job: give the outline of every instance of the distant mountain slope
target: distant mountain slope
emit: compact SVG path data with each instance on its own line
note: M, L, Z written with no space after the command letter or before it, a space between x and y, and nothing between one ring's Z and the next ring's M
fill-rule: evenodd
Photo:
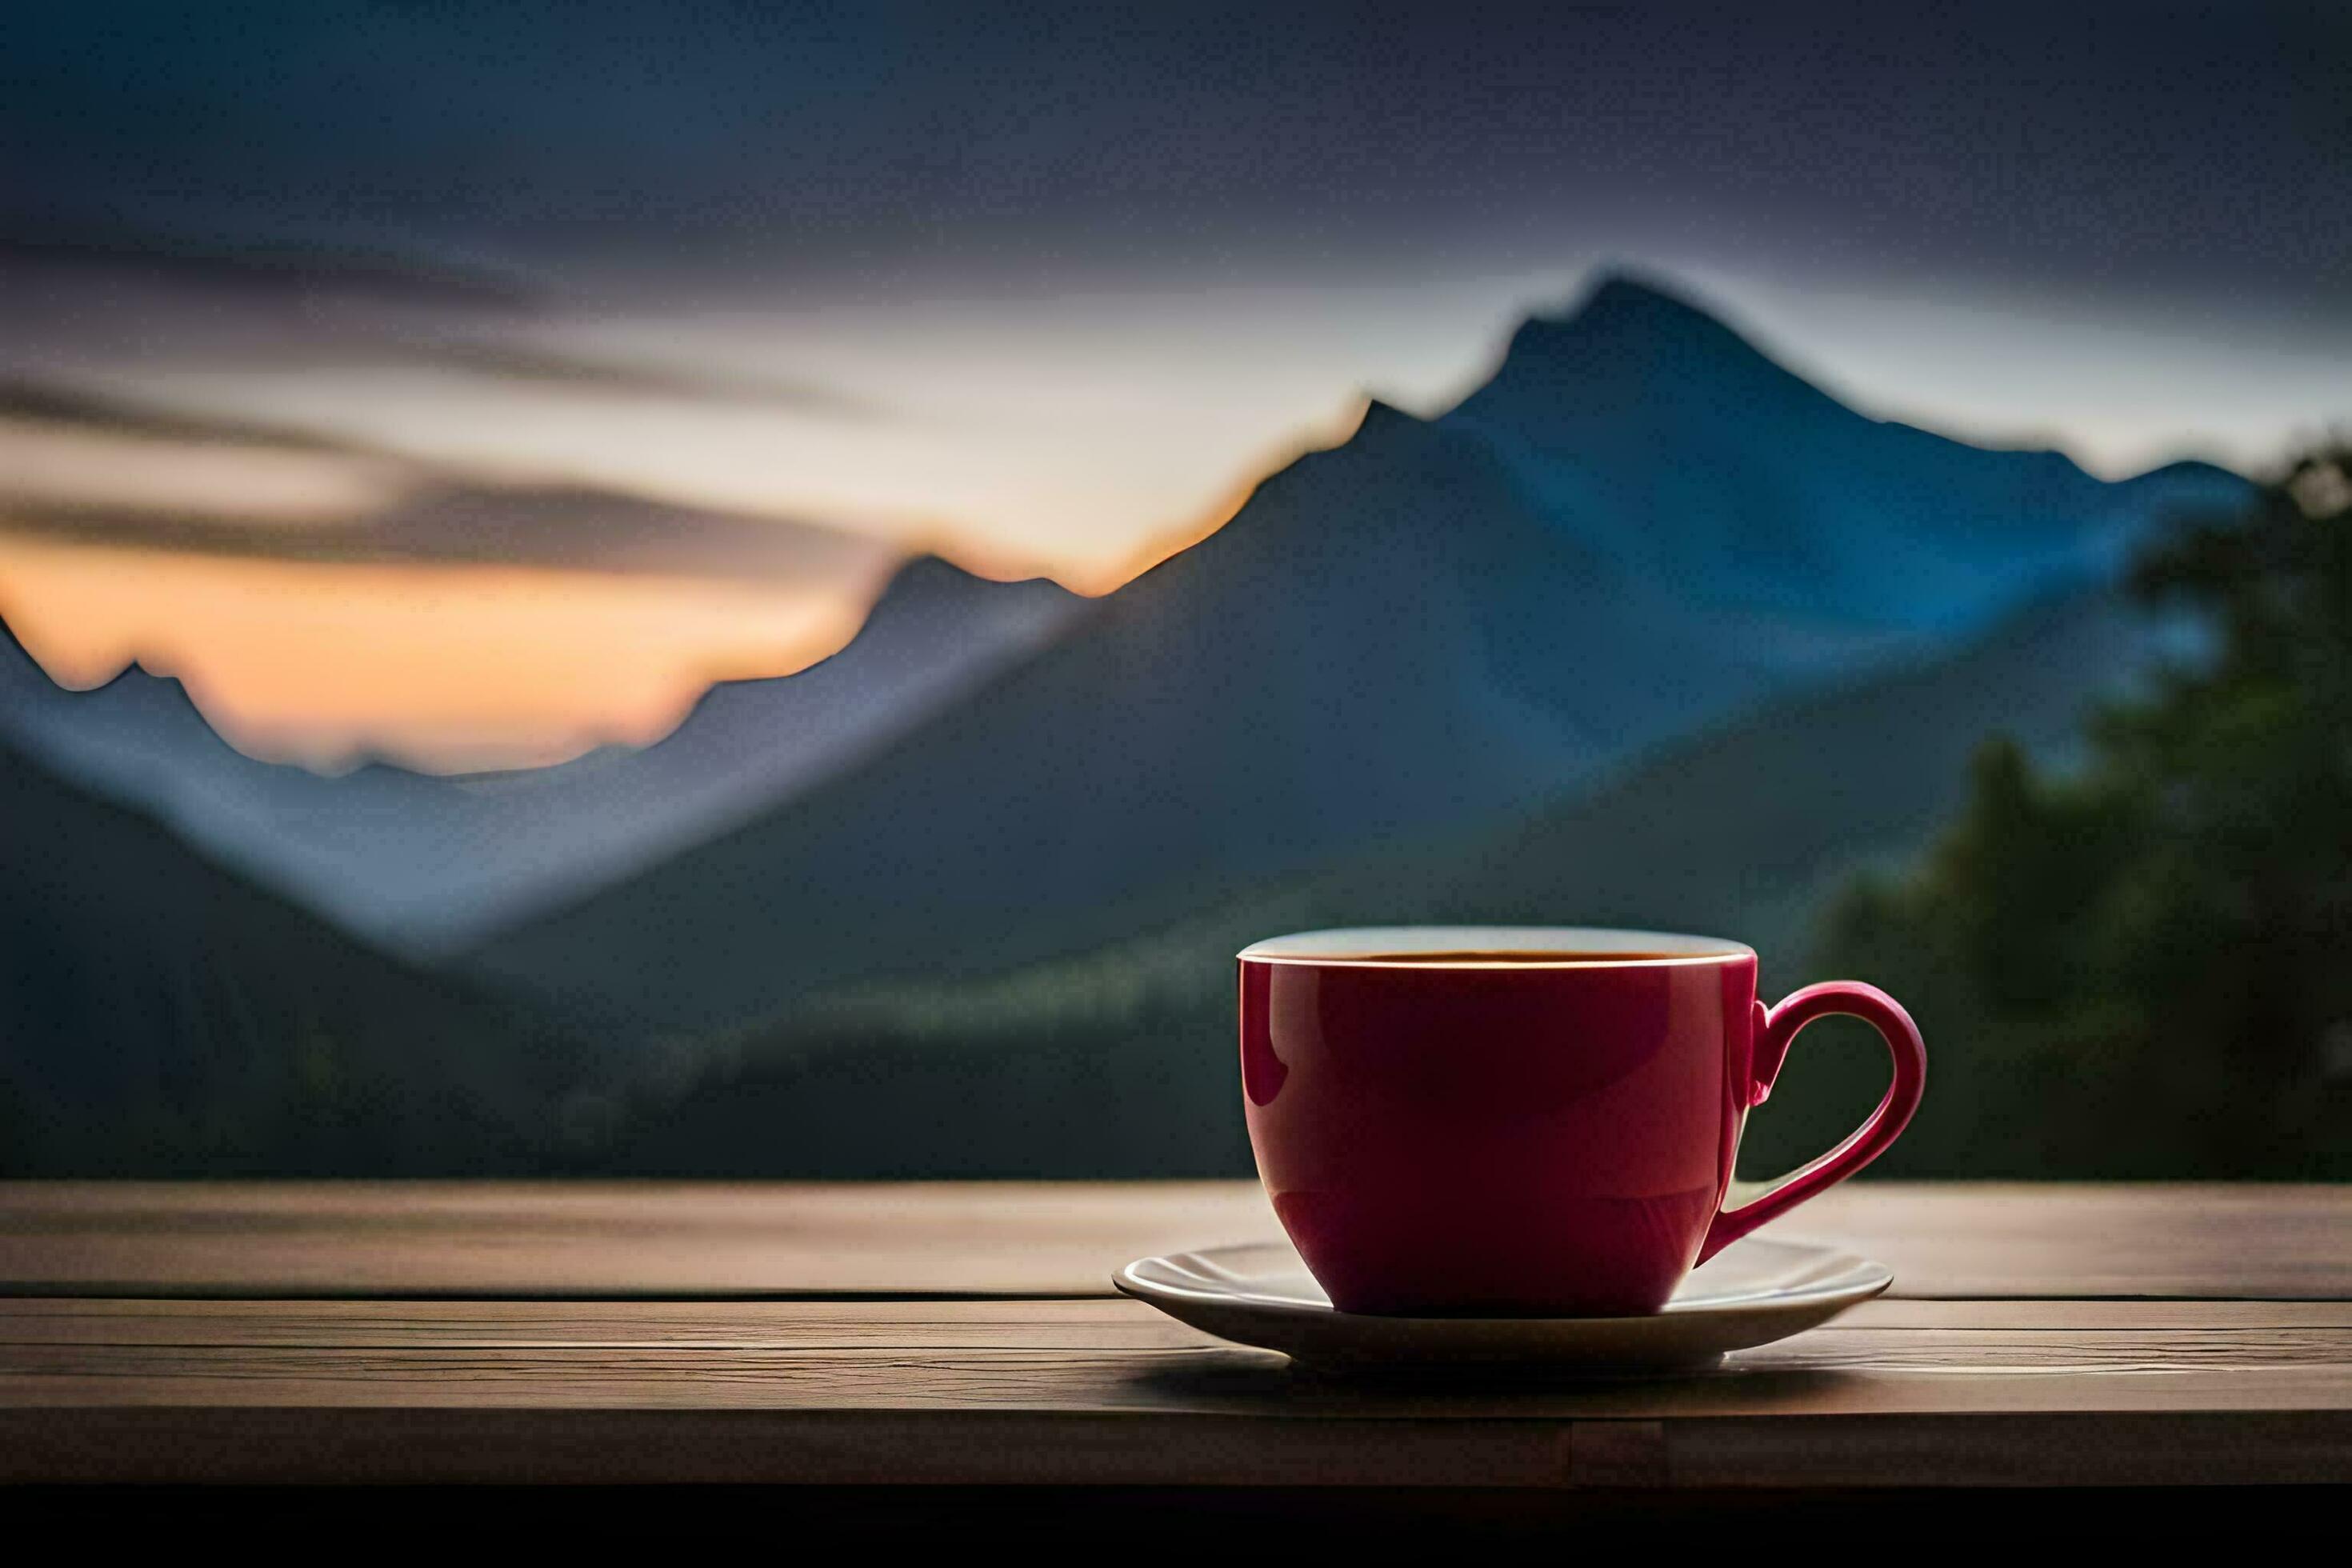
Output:
M553 768L450 780L374 765L335 779L245 757L214 733L176 680L133 668L94 692L59 690L0 626L0 736L109 796L154 812L209 854L367 937L414 955L429 955L661 858L778 802L904 728L1041 640L1085 602L1047 582L987 583L934 557L920 557L898 571L856 638L839 654L793 677L715 685L675 733L649 749L609 748Z
M1910 857L1958 803L1969 752L1988 733L2010 733L2044 756L2063 757L2090 703L2126 689L2173 638L2108 590L2022 611L1959 653L1894 670L1852 687L1779 705L1661 752L1588 794L1501 826L1374 853L1339 870L1274 882L1174 925L1107 941L1090 952L961 981L839 992L710 1043L691 1071L666 1058L659 1083L641 1079L608 1158L616 1167L647 1172L797 1175L1157 1175L1245 1173L1231 1026L1232 954L1250 941L1287 929L1423 921L1622 924L1696 930L1751 941L1765 956L1765 987L1776 994L1816 977L1808 954L1822 898L1859 866ZM1761 1123L1752 1153L1758 1170L1809 1157L1819 1117Z
M536 1170L556 1154L548 1132L567 1089L598 1071L589 1053L524 1009L383 957L201 858L150 819L89 795L17 752L0 745L0 1174L460 1173Z
M1477 430L1508 453L1549 514L1564 520L1616 567L1688 600L1899 633L1973 633L2036 596L2111 577L2152 516L2177 503L2231 503L2245 492L2242 479L2204 464L2179 464L2115 485L2098 480L2057 451L1990 451L1896 422L1868 419L1784 369L1708 313L1670 293L1622 278L1602 281L1573 317L1525 322L1495 377L1455 406L1444 422Z
M1209 908L1271 879L1360 857L1383 841L1449 832L1574 795L1649 749L1786 695L1937 655L2032 600L2093 584L2168 508L2234 499L2243 481L2193 465L2111 487L2049 453L1989 451L1869 419L1837 404L1691 306L1621 279L1601 285L1575 316L1524 329L1495 379L1452 413L1427 423L1376 405L1351 441L1276 473L1223 531L1129 585L1030 658L824 787L574 906L502 931L473 955L482 973L577 1006L601 1028L690 1030L736 1026L845 984L984 973L1067 954Z

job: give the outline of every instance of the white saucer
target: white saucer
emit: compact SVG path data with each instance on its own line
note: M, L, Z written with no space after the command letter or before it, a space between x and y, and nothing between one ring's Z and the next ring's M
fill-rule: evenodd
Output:
M1876 1263L1824 1247L1750 1237L1739 1240L1687 1277L1667 1305L1654 1315L1628 1318L1413 1318L1339 1313L1290 1247L1280 1242L1234 1246L1138 1259L1113 1275L1115 1287L1205 1332L1240 1343L1277 1351L1307 1363L1398 1366L1500 1363L1593 1372L1651 1370L1710 1363L1729 1352L1767 1343L1816 1326L1888 1289L1893 1274Z

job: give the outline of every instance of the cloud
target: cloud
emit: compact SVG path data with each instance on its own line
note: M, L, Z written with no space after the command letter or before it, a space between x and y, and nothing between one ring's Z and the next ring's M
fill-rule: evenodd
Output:
M478 339L455 339L432 343L409 345L405 352L421 363L446 367L510 384L619 395L723 404L762 405L824 417L863 420L882 417L885 411L879 405L849 393L811 383L583 357L533 345Z
M587 486L500 487L448 482L423 489L364 522L360 531L373 542L380 559L524 563L617 572L726 577L804 577L869 563L880 547L866 538L815 524L690 507Z
M887 412L874 400L841 388L784 375L583 354L517 335L517 325L548 321L554 301L536 286L503 273L389 256L260 245L199 249L144 239L100 242L0 233L0 318L6 319L5 357L64 369L112 344L100 359L335 371L420 366L521 390L772 408L832 420L872 420Z
M0 381L0 419L65 426L102 435L169 441L380 457L365 446L315 433L221 416L190 414L113 399L60 383L19 379Z
M887 547L866 537L812 523L698 509L587 486L503 486L447 481L425 486L381 510L331 524L254 523L137 507L0 496L0 531L85 544L343 564L523 565L621 574L742 580L799 580L870 565Z
M520 274L474 264L379 251L278 243L212 245L147 234L82 235L0 234L0 262L76 273L110 273L215 292L299 300L328 298L507 314L531 312L546 302L542 287Z
M0 471L0 531L81 543L295 561L364 563L525 565L646 575L793 580L868 567L888 550L867 537L807 521L684 505L590 484L493 483L370 449L267 425L162 410L48 383L0 381L0 421L18 425L18 440L51 427L59 445L94 436L120 439L116 466L192 447L255 463L292 454L347 458L368 470L389 498L332 517L268 518L241 514L235 494L193 500L184 504L126 503L117 489L91 481L79 492L53 481L30 491Z

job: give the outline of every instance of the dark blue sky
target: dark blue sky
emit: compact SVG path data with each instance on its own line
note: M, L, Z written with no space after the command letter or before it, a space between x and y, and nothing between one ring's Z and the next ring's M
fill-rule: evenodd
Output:
M2352 7L2337 5L1360 6L432 5L110 5L17 4L0 56L0 221L16 239L220 249L316 246L493 265L559 279L730 282L828 291L1159 279L1410 276L1418 268L1540 265L1561 248L1670 249L1786 277L1984 286L2277 321L2352 314Z

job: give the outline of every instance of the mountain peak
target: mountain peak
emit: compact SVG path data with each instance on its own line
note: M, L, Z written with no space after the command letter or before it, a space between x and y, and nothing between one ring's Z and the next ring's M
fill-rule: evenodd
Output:
M819 665L842 668L843 655L857 649L861 658L874 656L877 647L903 649L910 643L928 648L943 638L951 643L976 637L1009 637L1013 645L1044 636L1069 609L1082 602L1077 595L1046 577L999 581L979 575L940 555L924 552L907 558L895 569L848 646ZM756 687L765 682L755 680L722 684ZM880 656L895 661L900 654Z
M1744 337L1703 307L1666 287L1627 272L1604 273L1572 310L1559 316L1531 315L1514 335L1506 362L1582 351L1635 352L1654 354L1694 352L1755 359L1764 358Z
M936 553L923 552L909 556L894 570L877 600L877 605L960 595L982 584L983 579Z
M1367 401L1362 416L1348 444L1396 430L1420 427L1426 423L1412 414L1377 397L1370 397Z
M1614 320L1646 321L1654 324L1696 324L1727 331L1713 314L1664 282L1645 278L1635 272L1612 270L1599 275L1572 317L1589 323Z
M1659 403L1697 401L1748 413L1761 405L1833 405L1835 401L1780 363L1715 314L1669 287L1628 272L1602 274L1574 308L1559 315L1532 315L1518 327L1495 375L1454 411L1477 420L1556 430L1562 419L1614 415Z
M975 600L1022 601L1066 600L1074 596L1049 579L1040 577L1006 581L982 577L936 553L923 552L909 557L895 569L869 614L869 619L908 613L929 614L942 606Z

